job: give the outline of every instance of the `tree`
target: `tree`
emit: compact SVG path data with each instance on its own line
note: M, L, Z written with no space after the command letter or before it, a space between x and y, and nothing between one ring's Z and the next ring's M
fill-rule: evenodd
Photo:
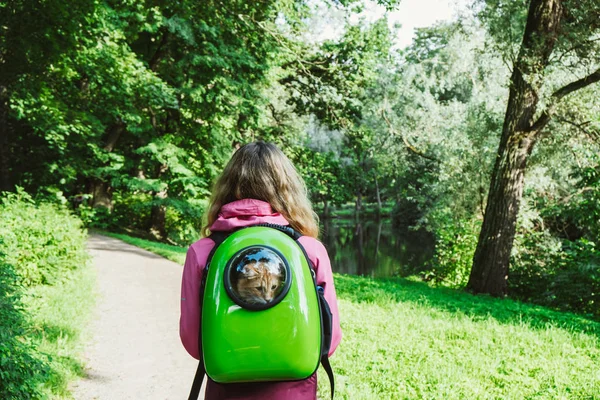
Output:
M14 190L14 153L21 151L16 144L18 139L15 130L18 124L10 110L12 97L20 85L33 79L43 81L48 78L48 67L61 58L76 50L77 39L86 32L89 25L89 17L94 11L97 3L86 1L75 1L66 3L61 1L17 1L0 2L0 191ZM44 96L39 91L37 96Z
M529 157L551 119L556 113L558 104L565 96L600 80L600 69L590 70L598 67L591 62L598 53L597 36L599 29L600 6L596 1L550 0L530 0L523 37L518 55L513 64L509 95L501 137L492 174L484 218L467 287L472 292L504 296L507 291L507 279L511 252L524 184L524 175ZM553 91L549 98L544 98L545 85L549 82L545 75L551 67L560 68L565 60L569 60L568 65L577 72L587 71L586 75ZM498 1L488 1L482 15L498 5ZM556 48L562 51L558 57L552 58ZM537 111L540 105L544 105L541 112Z

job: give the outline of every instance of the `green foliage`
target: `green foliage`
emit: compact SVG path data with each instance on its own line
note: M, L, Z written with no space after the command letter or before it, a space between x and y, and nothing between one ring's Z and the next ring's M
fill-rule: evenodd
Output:
M36 204L29 195L20 191L15 194L7 194L0 205L0 236L3 240L0 244L0 251L5 254L6 262L15 266L20 283L26 286L30 286L38 284L54 284L68 278L69 272L86 264L88 259L86 251L86 234L81 228L81 221L73 216L65 208L49 203Z
M572 176L576 181L575 188L575 192L566 199L562 199L559 204L555 204L553 208L544 212L544 216L551 218L558 224L562 223L564 227L577 230L582 235L588 238L592 239L600 237L600 165L596 165L576 170Z
M333 205L340 205L352 198L352 193L345 170L334 153L330 152L326 153L319 152L305 147L298 147L293 150L291 157L294 164L298 166L299 171L304 179L310 194L310 197L313 202L327 202Z
M0 204L0 289L0 399L42 399L68 395L68 378L83 371L82 363L77 361L79 337L85 323L94 298L93 291L94 279L90 273L86 245L86 234L81 228L81 222L61 206L47 202L34 202L30 196L18 189L17 193L4 195Z
M585 149L574 146L572 153L557 152L548 154L549 148L540 149L545 154L544 164L563 163L563 169L556 168L554 174L548 174L544 167L537 165L539 154L534 158L534 165L529 176L528 189L520 219L520 225L513 250L508 284L512 294L517 298L560 309L586 313L598 318L600 314L600 252L598 248L599 217L597 155L588 153Z
M429 281L446 286L458 288L465 286L468 280L475 250L477 243L480 226L480 221L472 221L456 220L450 217L446 217L445 223L436 230L436 244L434 257L431 262L431 267L423 275L424 280Z
M85 362L82 358L83 346L88 339L87 328L96 298L96 280L95 269L88 263L69 273L69 278L55 285L39 285L28 289L24 301L27 305L31 328L28 331L28 338L34 343L48 366L49 371L40 390L42 399L71 398L70 387L73 380L86 376Z
M532 232L517 237L509 278L509 285L512 295L523 300L559 309L589 314L596 318L600 318L600 252L597 247L597 243L583 239L573 241L557 239L546 232Z
M19 282L18 276L14 273L14 266L8 263L5 254L0 253L0 399L28 399L40 397L39 385L47 378L49 371L48 365L41 360L34 343L26 335L29 325L22 301L23 288Z
M75 211L86 227L103 230L122 231L128 231L142 237L149 237L148 231L151 212L154 206L159 205L166 207L165 219L166 241L181 245L187 245L199 239L203 215L206 205L206 200L182 200L174 198L169 198L161 200L153 199L150 194L140 192L132 194L125 191L120 191L114 194L114 207L111 211L103 207L94 208L84 204L80 205Z

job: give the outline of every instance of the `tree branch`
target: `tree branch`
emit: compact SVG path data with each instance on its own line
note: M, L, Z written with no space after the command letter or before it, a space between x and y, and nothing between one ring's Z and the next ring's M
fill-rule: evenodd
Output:
M398 133L393 127L384 110L381 111L382 116L389 128L392 133L401 137L402 140L408 150L417 155L428 160L437 162L437 159L424 153L416 148L411 144L408 141L403 135Z
M558 202L561 204L566 204L574 197L582 194L588 191L596 190L596 188L594 187L584 187L562 199Z
M569 94L599 81L600 81L600 69L599 69L585 77L570 83L555 91L551 96L550 104L544 112L540 116L530 127L527 131L529 132L538 133L549 122L556 112L556 104L563 98Z
M591 139L595 141L596 141L600 140L600 132L594 131L590 131L584 127L592 121L588 121L583 123L578 123L574 121L569 120L563 117L557 117L558 120L566 123L573 126L582 132Z
M159 43L157 48L150 60L148 64L151 71L155 71L158 65L158 63L164 54L165 53L165 49L164 47L167 42L169 36L169 32L165 31L162 36Z
M583 78L568 84L556 91L552 95L552 99L556 101L560 100L567 95L575 91L583 88L587 86L596 82L600 81L600 68L591 74Z

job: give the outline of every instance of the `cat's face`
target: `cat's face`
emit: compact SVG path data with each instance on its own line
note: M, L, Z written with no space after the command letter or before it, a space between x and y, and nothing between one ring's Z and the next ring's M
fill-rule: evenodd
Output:
M237 286L237 292L241 300L247 303L261 305L269 303L276 297L279 292L279 288L283 285L283 277L279 268L275 268L268 262L252 260L242 268L238 277Z

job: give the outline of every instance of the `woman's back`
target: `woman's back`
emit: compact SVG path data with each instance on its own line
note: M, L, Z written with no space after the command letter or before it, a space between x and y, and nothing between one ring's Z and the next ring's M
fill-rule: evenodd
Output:
M334 352L341 339L338 309L330 262L325 248L316 238L318 231L315 217L307 197L304 185L289 161L275 146L259 142L244 146L235 153L215 186L208 214L208 223L203 230L206 234L222 232L231 232L239 228L262 224L288 225L303 234L298 240L314 267L316 284L322 287L332 315L332 339L329 354ZM180 336L184 346L191 356L199 358L198 343L200 320L200 291L206 262L216 243L207 237L192 244L188 251L183 273L181 303ZM209 379L205 399L278 399L307 400L316 398L316 373L306 379L296 381L219 384ZM276 325L264 329L277 329Z

